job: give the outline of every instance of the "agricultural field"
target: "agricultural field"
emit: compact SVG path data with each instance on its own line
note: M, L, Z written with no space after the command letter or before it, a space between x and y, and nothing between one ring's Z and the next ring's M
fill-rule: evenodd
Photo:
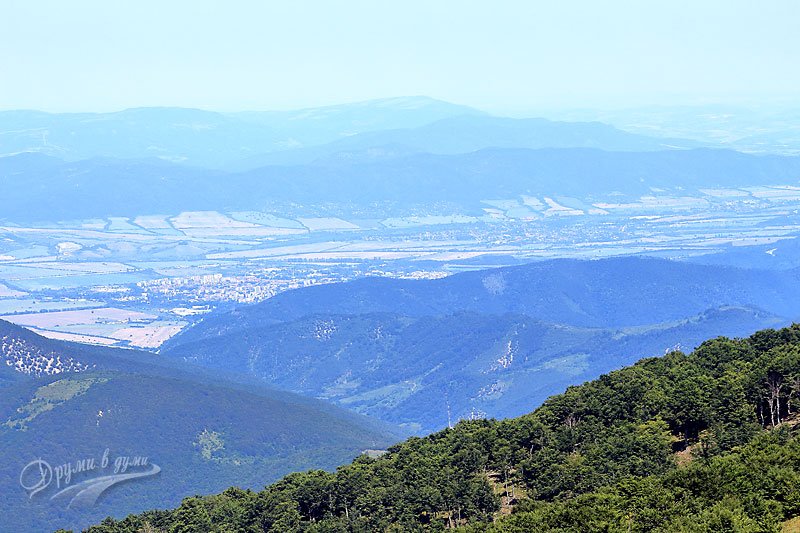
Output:
M779 258L781 243L793 241L800 232L800 187L776 186L733 189L702 189L694 193L659 191L637 198L604 199L523 195L515 198L486 199L477 214L431 212L381 219L320 216L321 208L309 209L315 215L297 216L279 212L234 212L202 211L51 223L36 226L0 225L0 316L51 337L107 345L133 346L152 350L212 309L261 301L287 289L366 276L434 278L469 269L557 257L593 258L633 254L648 254L684 259L755 246L769 246L764 252Z

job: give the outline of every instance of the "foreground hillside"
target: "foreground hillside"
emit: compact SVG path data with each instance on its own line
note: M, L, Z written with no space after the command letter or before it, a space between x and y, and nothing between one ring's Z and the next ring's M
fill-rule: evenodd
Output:
M370 278L349 283L318 286L283 293L260 304L210 316L167 343L161 353L216 369L240 372L264 380L277 387L328 400L423 435L447 426L447 422L482 414L498 418L519 416L569 385L588 380L647 356L660 355L678 345L689 350L711 336L745 336L756 330L788 324L800 317L800 285L795 272L764 272L632 257L593 261L555 260L492 270L469 272L431 281Z
M291 471L314 465L327 469L350 459L365 449L384 447L398 438L380 424L320 402L187 368L156 363L152 354L79 345L46 339L0 320L0 479L2 531L41 531L66 526L81 527L110 514L119 516L170 503L177 505L184 494L219 491L232 484L256 488ZM57 490L71 486L79 491L81 483L112 473L109 468L76 472L71 481L57 475L57 466L93 459L99 468L105 449L112 468L119 457L144 457L160 471L133 468L128 473L155 473L108 488L94 505L82 506L73 492L56 497ZM43 460L54 469L48 485L35 493L20 486L20 479L29 488L48 481L48 467L39 479L38 468L25 469L29 462Z
M461 527L469 531L527 532L566 531L756 532L779 531L782 523L800 515L800 435L795 427L800 401L800 325L781 330L764 330L742 340L719 338L705 342L689 356L676 351L660 358L647 359L551 398L531 414L516 419L467 421L425 438L414 438L395 446L379 459L364 456L332 473L320 471L293 474L257 493L232 488L217 496L186 498L177 510L153 511L119 521L109 520L88 530L93 533L149 531L414 531Z

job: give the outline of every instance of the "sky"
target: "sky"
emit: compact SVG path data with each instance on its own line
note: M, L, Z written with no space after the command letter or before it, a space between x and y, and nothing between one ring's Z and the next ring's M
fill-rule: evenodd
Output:
M395 96L423 95L500 112L549 109L600 108L718 103L739 104L791 101L800 95L800 8L798 0L607 0L509 1L437 0L367 1L239 0L0 0L0 109L38 109L50 111L108 111L141 106L182 106L224 111L302 108Z

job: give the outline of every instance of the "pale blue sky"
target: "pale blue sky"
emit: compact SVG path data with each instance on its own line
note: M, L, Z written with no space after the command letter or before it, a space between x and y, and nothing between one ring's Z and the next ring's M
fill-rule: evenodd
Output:
M221 110L284 109L404 95L425 95L496 111L535 110L569 107L621 107L653 104L734 103L785 100L800 94L800 2L796 0L625 0L473 1L467 0L339 1L73 0L1 0L0 5L0 109L31 108L50 110L114 110L134 106L173 105Z

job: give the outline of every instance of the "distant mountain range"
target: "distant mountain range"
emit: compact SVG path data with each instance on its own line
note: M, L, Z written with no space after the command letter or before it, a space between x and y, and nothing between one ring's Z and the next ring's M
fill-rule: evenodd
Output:
M397 439L399 433L387 426L321 402L270 389L247 379L228 377L159 358L147 353L79 345L46 339L0 320L0 446L3 450L0 483L3 499L0 505L3 531L46 531L61 527L78 528L109 515L121 516L150 507L179 503L186 494L222 489L231 484L256 489L290 471L316 466L328 469L359 454L363 450L384 447ZM112 464L118 456L145 456L162 470L157 475L113 486L93 507L67 509L68 501L51 501L56 483L32 497L19 485L21 471L30 462L41 458L53 467L93 457L98 464L105 449L109 450ZM74 484L96 477L99 472L75 474Z
M476 416L508 417L522 414L554 392L645 356L659 355L672 348L691 348L706 338L719 335L742 336L760 328L784 324L800 316L800 286L797 271L771 273L640 258L623 258L598 261L555 260L520 266L459 274L431 282L370 278L347 283L312 287L283 293L260 304L213 315L169 341L161 351L166 355L216 368L247 373L282 388L333 401L356 410L424 433L461 418Z
M331 142L346 136L379 129L411 128L449 117L482 113L477 110L424 97L395 98L293 111L232 113L223 113L181 108L139 108L110 113L65 113L57 114L34 111L0 111L0 156L26 152L37 152L71 161L101 157L131 159L158 158L194 166L218 168L239 160L265 153Z
M488 116L483 112L467 106L459 105L422 96L388 98L345 104L285 111L249 112L230 113L226 115L245 121L270 127L284 135L287 140L278 147L283 150L306 146L324 144L338 139L373 131L414 128L451 117L470 116Z
M693 148L703 146L699 142L680 139L655 138L629 133L599 122L556 122L540 118L526 119L505 118L474 114L448 117L419 127L366 132L350 136L326 144L271 153L242 160L236 167L243 169L269 165L293 165L329 160L354 161L394 157L411 153L462 154L489 148L594 148L612 151L652 151L681 148Z
M0 157L22 153L35 152L70 161L97 158L137 159L156 158L192 166L233 170L248 170L266 165L307 163L337 154L359 154L392 145L395 151L447 154L464 153L486 148L525 148L582 147L630 151L699 147L698 141L654 138L625 132L598 122L555 122L542 119L517 119L493 117L475 109L423 97L405 97L291 111L223 113L181 108L139 108L110 113L46 113L35 111L0 111Z
M640 135L598 122L557 122L538 118L524 119L494 117L474 109L422 97L388 99L296 111L225 113L176 108L141 108L112 113L51 114L32 111L0 111L0 194L5 201L0 220L11 222L36 222L153 214L173 214L194 210L303 211L307 214L325 205L328 215L343 216L357 211L362 219L400 216L437 206L448 214L485 215L483 200L518 198L522 195L547 196L586 206L599 200L614 202L637 199L656 190L679 195L706 187L734 187L797 184L800 176L800 157L769 155L758 156L711 148L699 141Z
M695 139L700 142L747 152L797 154L800 149L800 111L796 106L777 104L754 107L745 107L717 104L689 106L655 106L639 108L599 111L595 110L578 110L558 112L552 118L569 121L596 120L615 125L629 132L652 136Z
M737 187L759 185L796 184L800 175L800 157L749 155L731 151L702 149L649 152L611 152L585 148L555 149L487 149L465 154L440 155L418 154L367 161L330 161L323 165L269 166L246 172L229 174L177 165L157 160L124 161L107 158L65 163L36 153L0 158L0 193L4 200L3 219L12 221L51 220L164 213L173 214L189 210L245 210L270 211L282 206L345 205L362 210L368 207L376 217L409 212L409 208L446 203L456 212L483 214L481 201L530 194L620 201L649 194L655 188L683 193L705 187Z

